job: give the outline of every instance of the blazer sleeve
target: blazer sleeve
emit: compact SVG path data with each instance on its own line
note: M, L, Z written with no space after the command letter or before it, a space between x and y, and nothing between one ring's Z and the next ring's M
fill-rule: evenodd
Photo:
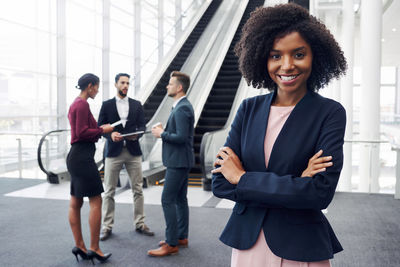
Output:
M189 131L191 127L189 127L192 120L191 119L192 115L190 110L188 106L182 106L174 113L176 125L176 133L165 131L161 134L161 137L163 141L164 142L176 144L183 144L187 142L190 133Z
M108 119L107 113L106 102L103 102L99 113L98 124L98 126L100 126L104 124L110 123ZM113 141L111 139L111 133L104 134L103 132L103 136L109 140L109 141Z
M224 146L229 147L234 151L237 156L241 159L241 152L240 148L241 132L242 126L245 107L245 101L243 101L239 107L233 122L231 128ZM236 188L236 185L229 183L221 173L216 173L212 175L212 190L214 195L220 198L225 198L236 202L239 200Z
M323 149L325 155L332 155L333 166L327 168L325 172L318 173L312 177L297 177L293 175L286 175L280 176L271 172L246 172L241 178L236 188L234 196L239 201L248 201L262 204L283 206L284 207L294 209L315 209L319 210L324 209L329 205L334 195L343 163L343 148L346 119L345 109L340 104L338 109L333 109L324 121L317 143L316 150Z

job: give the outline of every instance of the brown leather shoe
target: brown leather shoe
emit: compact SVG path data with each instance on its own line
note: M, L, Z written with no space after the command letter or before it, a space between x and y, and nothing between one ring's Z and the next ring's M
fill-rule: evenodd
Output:
M162 257L170 255L174 255L178 253L179 249L178 246L172 247L166 243L158 249L150 250L146 253L150 256L158 257Z
M147 227L144 223L140 228L136 228L136 232L140 233L144 235L150 236L154 236L154 232L150 231L149 227Z
M178 247L185 248L189 247L188 246L188 239L186 238L184 239L179 239L178 242ZM166 244L165 240L163 240L159 242L159 245L160 247L164 245L165 244Z

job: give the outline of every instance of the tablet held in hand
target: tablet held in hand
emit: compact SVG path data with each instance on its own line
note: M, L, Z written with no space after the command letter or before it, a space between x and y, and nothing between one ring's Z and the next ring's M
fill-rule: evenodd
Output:
M130 136L139 135L144 133L144 131L135 131L137 132L133 132L119 135L122 137L125 137Z

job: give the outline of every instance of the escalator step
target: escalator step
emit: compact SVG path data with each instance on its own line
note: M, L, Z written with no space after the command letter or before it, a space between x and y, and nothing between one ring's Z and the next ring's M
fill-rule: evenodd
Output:
M210 126L212 125L205 127L196 127L196 133L201 134L205 134L203 133L209 132L216 131L222 128L222 126Z
M201 137L203 133L220 129L225 125L231 109L241 78L241 74L238 69L238 59L234 52L234 48L240 37L243 25L249 17L251 12L258 6L263 5L264 1L262 0L254 0L249 2L243 15L240 23L236 31L230 46L209 96L201 114L198 124L195 130L194 147L196 152L196 164L199 164L200 160L198 153L200 149ZM201 167L195 165L191 170L191 174L195 174L202 175Z
M227 83L234 84L232 83L236 82L236 84L240 81L241 77L240 75L230 76L220 75L216 80L217 83Z
M230 76L237 76L241 77L241 73L237 70L221 70L219 73L219 75Z
M206 109L205 111L204 109L201 115L202 116L207 116L216 117L216 116L220 117L224 116L228 117L230 112L230 110L220 110L210 109Z
M228 118L223 117L221 118L217 117L207 118L201 117L198 122L198 125L202 126L211 125L224 125L226 123L227 119Z
M203 107L206 109L220 109L218 110L223 109L221 110L229 109L229 111L232 105L232 102L228 102L228 103L223 102L221 103L208 103Z
M215 13L222 1L223 0L213 0L210 4L193 30L185 42L182 46L180 50L165 71L151 95L156 97L149 97L143 105L145 110L145 115L146 123L150 120L156 111L166 93L166 87L168 83L171 71L176 70L180 70L186 60L188 56L191 52L199 39L203 33L209 22ZM155 106L155 110L153 109Z
M233 99L234 101L234 96L233 94L231 95L224 95L210 96L207 101L207 102L214 103L232 103Z
M215 84L214 85L214 86L211 92L212 95L229 95L233 93L234 94L236 94L236 90L232 89L220 88L222 87Z

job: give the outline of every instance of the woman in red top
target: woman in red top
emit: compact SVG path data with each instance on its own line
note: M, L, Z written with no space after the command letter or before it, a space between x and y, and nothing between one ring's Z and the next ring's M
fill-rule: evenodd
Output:
M71 177L71 195L69 211L69 221L76 245L72 251L78 261L78 254L83 259L91 259L96 258L102 262L107 260L111 255L111 253L103 254L99 247L99 237L101 221L101 210L102 202L101 193L104 191L97 166L94 160L95 144L103 133L108 133L112 132L113 128L110 124L106 124L99 127L90 110L87 100L89 97L94 99L98 92L99 84L99 79L96 75L88 73L84 75L79 79L77 88L82 91L69 108L68 118L71 128L71 148L67 158L67 167ZM83 204L83 197L89 197L90 209L89 221L91 236L90 250L87 250L82 236L80 211Z

